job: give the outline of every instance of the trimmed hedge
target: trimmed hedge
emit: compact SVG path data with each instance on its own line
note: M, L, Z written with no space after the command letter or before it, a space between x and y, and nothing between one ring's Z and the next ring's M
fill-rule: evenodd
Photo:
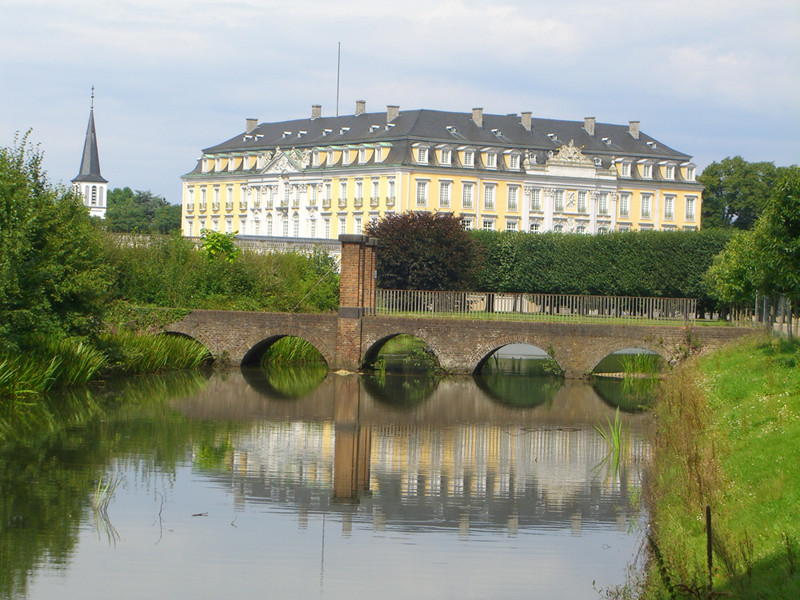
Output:
M704 279L715 255L722 251L732 234L728 230L712 229L697 231L637 231L590 235L552 233L538 234L480 231L472 232L480 246L483 262L478 278L478 288L483 291L698 298L700 310L709 310L715 305Z

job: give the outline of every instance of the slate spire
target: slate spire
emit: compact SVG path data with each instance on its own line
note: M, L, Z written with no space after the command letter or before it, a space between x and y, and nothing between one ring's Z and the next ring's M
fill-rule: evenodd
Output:
M107 180L103 178L100 171L98 147L97 142L93 111L94 91L94 87L92 87L92 99L82 158L79 173L72 181L73 183L82 182L86 182L107 183Z

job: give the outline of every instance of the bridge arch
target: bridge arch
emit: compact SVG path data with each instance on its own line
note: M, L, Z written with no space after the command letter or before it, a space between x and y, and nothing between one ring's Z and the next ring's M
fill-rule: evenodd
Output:
M474 366L471 372L474 374L479 374L486 363L495 352L506 346L513 344L522 344L532 346L537 348L548 354L558 365L561 370L565 371L564 366L558 356L557 352L550 341L538 336L522 335L511 335L507 336L500 336L487 343L481 344L473 350L469 359L470 363Z
M377 339L369 341L365 346L365 350L362 356L360 367L363 368L370 366L376 361L381 350L388 341L403 335L411 337L422 342L433 355L437 362L440 361L438 352L430 342L416 334L405 331L395 331L385 335Z
M586 356L584 364L586 369L585 374L592 374L599 364L609 356L619 351L628 349L643 350L659 356L667 364L671 364L671 357L669 352L667 352L663 345L641 340L630 340L626 341L617 341L602 346Z
M295 333L279 333L268 336L254 343L245 351L240 360L241 367L256 367L260 365L261 358L268 348L281 339L288 337L292 337L301 339L313 346L322 356L329 368L333 363L334 357L326 354L312 339L308 339L305 335L298 335L296 331Z

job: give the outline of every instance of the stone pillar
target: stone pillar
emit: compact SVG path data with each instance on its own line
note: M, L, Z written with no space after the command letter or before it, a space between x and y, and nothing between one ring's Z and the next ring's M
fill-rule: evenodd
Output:
M333 495L333 503L358 503L362 495L369 492L371 436L371 429L360 425L361 385L357 378L353 376L339 378L335 385L334 412L335 434Z
M363 235L345 234L339 236L341 248L340 296L337 331L336 367L356 372L360 368L361 354L361 320L364 315L374 314L375 300L375 292L374 273L376 240Z

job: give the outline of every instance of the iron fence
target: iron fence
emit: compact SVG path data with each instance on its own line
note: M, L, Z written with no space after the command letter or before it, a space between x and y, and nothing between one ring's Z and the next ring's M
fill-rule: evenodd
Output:
M376 314L402 316L428 316L475 319L543 320L561 322L590 322L594 320L613 320L617 322L666 321L680 322L695 321L698 300L689 298L657 298L647 297L504 293L403 290L377 289L376 294Z

